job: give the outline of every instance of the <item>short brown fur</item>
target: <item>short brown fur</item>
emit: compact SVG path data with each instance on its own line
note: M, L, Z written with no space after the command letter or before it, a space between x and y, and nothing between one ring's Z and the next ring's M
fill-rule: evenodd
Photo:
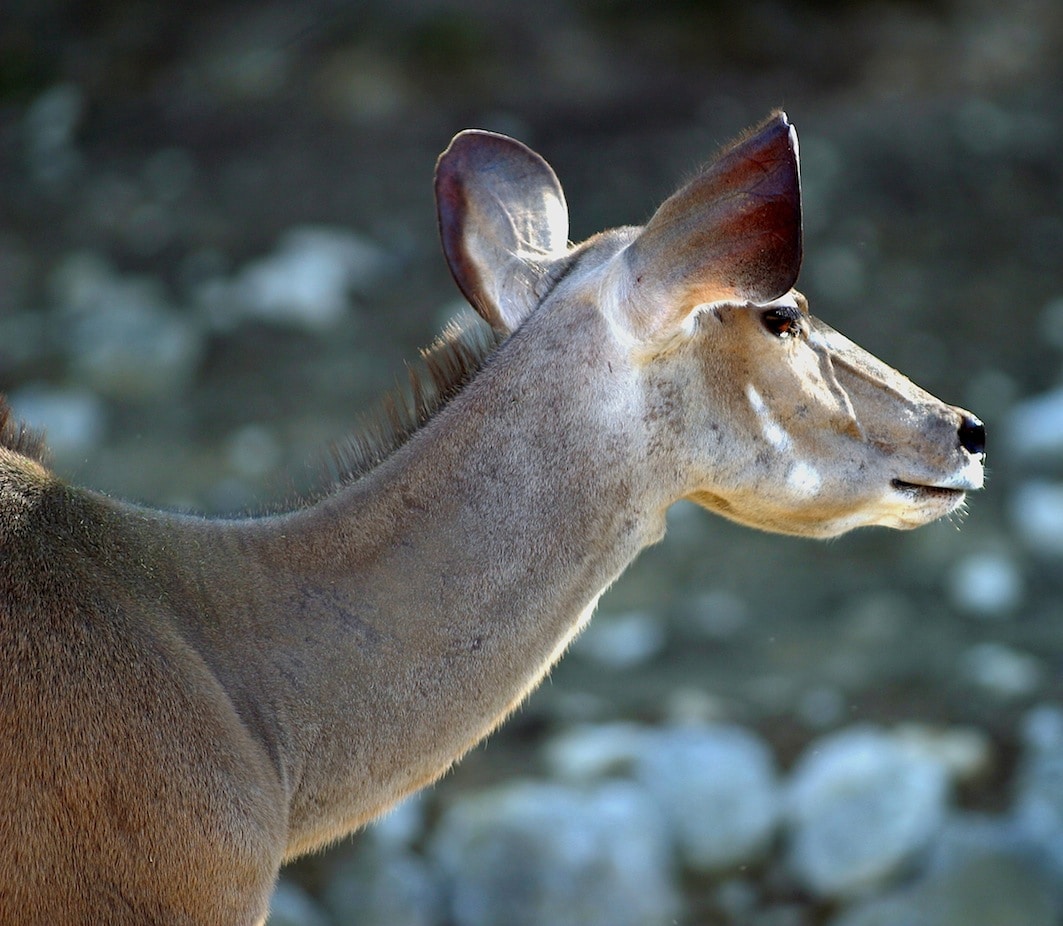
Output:
M0 404L0 910L2 924L246 926L262 922L281 863L345 835L439 775L502 720L537 685L589 618L600 594L646 546L662 538L667 508L684 497L752 527L818 537L872 524L912 528L952 512L982 483L984 432L973 415L940 402L812 317L790 287L801 257L796 135L779 113L666 203L645 228L617 229L572 248L561 187L544 160L510 138L475 131L458 134L436 166L441 230L454 278L495 332L479 341L450 337L378 434L338 464L344 478L324 497L287 514L244 520L209 520L151 511L68 486L42 465L44 445Z

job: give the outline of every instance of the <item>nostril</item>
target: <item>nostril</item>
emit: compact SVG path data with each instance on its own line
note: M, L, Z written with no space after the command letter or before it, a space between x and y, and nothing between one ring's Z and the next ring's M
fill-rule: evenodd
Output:
M967 451L972 454L983 454L985 450L985 428L983 423L977 418L969 414L965 414L961 422L958 433L960 444Z

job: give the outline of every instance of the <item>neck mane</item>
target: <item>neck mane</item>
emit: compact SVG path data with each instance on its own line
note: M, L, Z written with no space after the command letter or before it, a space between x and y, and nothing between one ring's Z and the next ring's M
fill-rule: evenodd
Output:
M331 447L330 484L334 487L343 486L367 474L405 444L471 383L505 338L473 316L469 315L451 321L433 343L420 351L419 359L413 365L407 364L408 384L398 386L382 398L375 409L362 416L359 429Z
M4 449L32 459L44 465L48 462L48 452L42 432L29 427L14 415L4 396L0 393L0 449Z

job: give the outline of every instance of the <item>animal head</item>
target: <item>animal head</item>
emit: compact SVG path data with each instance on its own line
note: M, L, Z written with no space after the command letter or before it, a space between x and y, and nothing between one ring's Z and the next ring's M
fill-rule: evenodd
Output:
M781 112L732 144L696 178L665 201L644 227L612 229L573 247L568 241L568 211L560 184L546 161L516 140L479 130L459 133L438 161L436 187L442 244L453 275L468 300L497 332L507 336L560 300L594 307L627 375L617 380L636 392L642 438L674 499L686 498L735 521L766 530L825 538L865 524L910 529L951 513L983 482L984 427L971 413L941 402L810 314L805 298L794 289L802 257L799 155L796 131Z

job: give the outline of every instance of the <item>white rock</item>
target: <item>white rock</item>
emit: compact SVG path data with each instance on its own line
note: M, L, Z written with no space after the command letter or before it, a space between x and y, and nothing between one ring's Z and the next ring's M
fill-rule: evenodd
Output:
M750 621L749 607L743 599L729 591L718 589L697 596L692 602L687 616L684 621L684 626L690 626L698 635L710 640L722 640L729 639L749 625Z
M102 393L123 398L172 396L185 386L197 367L203 348L202 332L190 316L169 306L157 280L145 277L117 275L97 254L71 254L56 267L49 284L57 304L57 316L62 327L61 342L75 376Z
M237 475L251 479L259 479L278 469L283 457L283 449L274 431L267 426L250 424L243 426L229 436L226 447L226 456L228 464Z
M954 783L969 783L987 775L992 767L994 759L992 740L983 730L969 726L941 727L912 722L899 725L894 732L899 742L907 749L942 765Z
M649 732L644 740L642 753L635 767L635 775L664 811L685 865L697 871L722 871L757 861L766 851L776 831L780 810L780 793L773 757L766 743L751 732L736 726L723 725L703 727L678 727Z
M369 825L364 832L366 840L386 849L399 849L408 848L423 835L425 827L425 814L423 792L418 792L405 799Z
M24 128L25 154L30 173L38 181L48 185L64 182L72 178L81 166L82 160L75 146L77 130L85 113L85 94L75 84L58 84L48 89L32 102L26 112Z
M7 396L15 415L32 428L44 431L49 451L60 466L79 463L103 440L107 428L107 416L104 404L96 394L86 389L77 388L71 389L57 388L41 384L32 384L23 387Z
M948 581L950 597L957 609L976 616L990 618L1004 616L1014 611L1021 605L1024 591L1021 571L1013 557L1001 552L983 552L973 554L959 561L952 569Z
M986 642L974 645L963 653L960 662L961 670L967 679L993 695L1005 699L1026 697L1035 693L1042 683L1044 673L1040 662L1033 656L996 642Z
M725 698L695 685L679 685L667 693L662 704L661 715L665 723L682 726L716 724L729 721L733 715L733 710Z
M295 228L286 233L275 252L249 264L231 282L230 296L246 315L270 322L295 325L313 331L328 331L343 318L349 307L351 293L367 290L378 281L388 263L383 251L363 237L347 230L309 226Z
M1018 459L1057 458L1063 451L1063 386L1050 391L1027 399L1013 406L1005 423L1006 433L1004 444L1011 455Z
M1063 485L1045 480L1032 480L1018 487L1011 500L1010 516L1018 534L1029 548L1038 553L1057 556L1063 555Z
M1054 704L1044 704L1030 710L1024 719L1022 731L1024 743L1032 752L1051 752L1063 748L1063 709Z
M739 878L724 878L716 885L713 895L714 904L727 919L727 923L750 923L761 902L761 895L756 884L750 880Z
M1063 876L1063 709L1053 705L1045 705L1030 711L1024 725L1024 748L1017 776L1013 812L1014 819L1022 832L1044 851L1055 867L1058 876Z
M323 901L337 923L364 926L437 926L443 922L442 902L439 883L424 859L407 850L366 840L359 843L355 850L344 858L332 869L323 893Z
M1038 861L1035 851L1006 821L966 814L954 816L944 828L927 867L911 884L884 896L857 905L833 920L830 926L1020 926L1058 926L1060 911L1059 896L1052 874Z
M823 738L810 745L795 767L786 798L790 841L789 851L790 865L802 884L818 896L830 898L852 897L882 886L906 867L916 855L925 849L943 822L948 796L948 777L942 765L906 748L897 738L871 727L856 727Z
M301 888L288 880L280 879L271 899L269 915L266 921L267 926L329 926L326 918L306 892Z
M679 901L670 866L670 856L664 820L645 792L633 783L612 781L588 789L521 781L462 799L450 807L441 820L431 844L430 852L449 883L451 921L458 926L666 926L678 915Z
M552 776L571 782L586 783L605 776L628 771L646 747L648 730L630 723L608 723L604 724L586 724L573 727L550 741L545 748L545 762Z
M665 631L661 621L648 612L634 611L620 614L608 614L598 615L573 645L573 653L613 669L626 669L646 663L660 653L666 642Z

